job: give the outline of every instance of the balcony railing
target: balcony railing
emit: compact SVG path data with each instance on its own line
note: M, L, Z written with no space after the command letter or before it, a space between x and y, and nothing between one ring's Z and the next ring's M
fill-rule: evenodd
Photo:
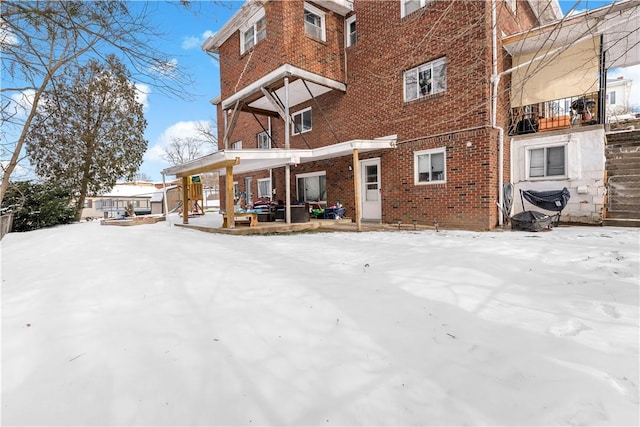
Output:
M598 92L591 93L513 108L511 112L511 119L509 131L509 135L518 135L577 127L600 123L598 111Z

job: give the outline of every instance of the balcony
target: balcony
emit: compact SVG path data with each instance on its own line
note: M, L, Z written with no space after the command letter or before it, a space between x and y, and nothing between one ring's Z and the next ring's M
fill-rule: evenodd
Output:
M598 92L585 94L517 107L511 110L509 135L519 135L564 129L597 124L602 124L599 119L598 102Z

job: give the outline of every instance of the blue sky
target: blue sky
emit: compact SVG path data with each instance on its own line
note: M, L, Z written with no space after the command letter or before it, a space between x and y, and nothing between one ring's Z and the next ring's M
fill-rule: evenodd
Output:
M146 115L148 123L146 137L149 142L149 148L145 156L145 160L140 170L156 181L161 181L161 170L172 165L161 159L162 146L170 141L172 136L183 137L194 136L194 124L199 121L212 121L215 116L215 110L209 101L219 95L219 71L217 63L203 52L200 46L207 36L216 32L244 2L236 1L217 2L205 0L200 2L194 0L191 12L162 2L158 2L155 18L159 28L168 35L168 43L164 46L165 50L175 54L176 59L182 66L186 66L196 79L194 91L197 95L193 100L188 101L172 98L159 93L150 93L147 100ZM581 0L575 10L593 9L611 3L610 1ZM569 10L578 2L573 0L559 1L564 12Z
M166 34L162 49L172 54L181 67L185 67L195 80L195 84L192 90L194 96L187 100L175 98L153 90L147 95L145 113L148 124L145 136L150 144L140 171L158 182L162 179L161 170L172 165L161 159L163 145L171 141L171 137L184 137L195 136L195 123L215 120L215 110L209 101L219 95L219 68L217 62L202 51L201 44L227 21L242 5L243 1L215 1L193 1L190 10L164 2L155 2L153 6L154 15L153 19L159 31Z

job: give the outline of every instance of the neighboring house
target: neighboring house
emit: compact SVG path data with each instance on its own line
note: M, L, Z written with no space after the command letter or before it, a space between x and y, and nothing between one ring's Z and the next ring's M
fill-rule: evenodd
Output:
M111 191L97 196L91 196L86 198L81 218L86 219L93 219L120 218L124 216L129 205L132 206L136 215L150 214L151 210L150 200L156 189L153 183L138 183L119 183L115 185Z
M522 205L519 190L559 190L566 186L572 196L561 217L565 221L588 223L603 223L608 189L605 152L607 147L606 126L612 121L611 114L616 106L627 105L630 82L623 80L606 81L607 70L633 64L639 61L637 49L629 48L639 36L637 23L640 18L638 1L622 3L573 16L561 22L548 24L530 33L516 34L503 39L505 49L511 54L513 67L510 84L511 124L510 128L511 178L515 190L513 213L537 208L526 202Z
M572 97L599 91L598 83L574 77L572 83L581 86L565 96L529 93L516 99L508 90L518 78L526 84L530 79L516 75L510 67L522 65L535 51L526 51L516 43L538 33L532 28L545 28L562 17L557 1L429 1L303 0L295 1L248 1L223 27L203 44L203 50L219 56L222 95L214 101L218 110L220 152L163 171L187 182L189 175L212 171L221 171L221 208L233 205L241 193L249 200L268 195L289 205L300 201L332 205L338 200L348 209L347 214L356 221L438 223L441 227L486 230L502 223L499 206L503 204L503 183L510 182L512 158L507 133L514 118L510 103L518 102L517 120L538 118L538 112L528 105L570 97L560 105L552 105L553 117L563 116L563 126L592 124L594 111L570 113ZM505 53L506 43L514 43L515 56ZM587 51L585 61L591 61L591 51Z
M625 127L629 121L634 121L638 118L636 112L632 111L631 98L631 94L633 85L633 81L625 78L621 76L613 80L607 80L606 90L607 122L611 128L620 127L615 125L620 123L622 127ZM636 121L640 124L640 120ZM634 83L638 84L639 82Z

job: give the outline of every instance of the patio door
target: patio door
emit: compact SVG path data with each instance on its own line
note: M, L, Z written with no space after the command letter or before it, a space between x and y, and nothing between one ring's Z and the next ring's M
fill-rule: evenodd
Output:
M380 173L380 158L360 160L361 186L361 211L363 220L368 220L381 221L381 196Z

